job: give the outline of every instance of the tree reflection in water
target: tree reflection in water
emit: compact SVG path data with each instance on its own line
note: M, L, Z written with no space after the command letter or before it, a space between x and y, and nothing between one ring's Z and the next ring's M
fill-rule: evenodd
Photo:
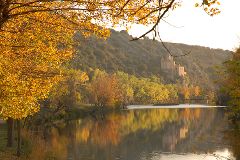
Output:
M204 150L223 150L227 147L221 145L213 139L216 137L211 137L214 133L214 124L224 116L224 109L219 108L209 111L209 109L203 108L187 108L183 109L152 109L130 110L120 110L107 114L105 120L95 120L90 117L80 120L61 123L55 123L55 127L49 127L47 135L47 140L56 153L58 159L96 159L101 160L114 159L116 158L129 160L134 159L142 159L144 154L151 157L151 153L167 153L171 155L181 154L192 155L193 146L199 147L200 154L205 154ZM196 137L203 137L208 141L202 141ZM222 134L218 134L220 138L224 136Z

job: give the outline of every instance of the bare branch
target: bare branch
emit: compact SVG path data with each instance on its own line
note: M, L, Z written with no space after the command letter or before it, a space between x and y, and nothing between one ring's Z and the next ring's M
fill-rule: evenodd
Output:
M120 10L120 12L115 16L119 16L122 12L125 7L131 0L128 0L123 6Z
M158 19L154 26L148 31L139 37L135 38L134 38L130 41L138 40L143 37L144 37L149 33L153 31L154 31L154 30L157 26L160 21L163 17L169 10L173 4L175 0L172 0L170 4L167 6L165 11L161 14L159 13L160 14ZM160 12L162 8L159 8Z
M153 13L159 11L159 9L156 9L150 12L144 17L137 20L138 21L140 22L141 20L145 19Z
M164 47L172 57L176 57L185 56L191 53L191 50L186 54L181 55L177 56L173 55L166 46L162 40L158 31L158 37Z
M178 28L182 28L186 26L184 26L178 27L174 25L171 24L163 19L161 20L173 27Z
M130 15L134 15L144 7L151 1L153 0L149 0L136 11L132 14Z

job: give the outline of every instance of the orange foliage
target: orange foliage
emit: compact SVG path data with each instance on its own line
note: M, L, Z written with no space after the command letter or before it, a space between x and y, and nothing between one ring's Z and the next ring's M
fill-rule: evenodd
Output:
M210 15L211 16L213 16L221 13L221 11L217 8L218 7L216 6L221 4L217 1L219 0L202 0L202 4L200 4L196 3L195 6L196 7L202 7L206 13Z
M113 106L114 102L119 101L120 101L123 99L121 90L118 85L119 84L119 80L116 78L116 74L114 74L111 76L105 76L104 74L100 73L97 78L98 79L93 80L91 84L91 94L94 99L96 104L100 105Z
M185 95L185 99L188 99L190 94L189 91L188 87L183 86L183 87L180 93L181 94Z
M199 90L198 86L194 87L192 84L189 88L190 92L190 96L193 97L200 95L199 94Z

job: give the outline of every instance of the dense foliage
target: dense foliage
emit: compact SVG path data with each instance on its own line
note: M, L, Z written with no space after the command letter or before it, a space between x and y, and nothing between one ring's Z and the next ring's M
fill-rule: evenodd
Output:
M217 73L221 75L221 79L215 82L220 82L222 86L221 90L219 91L223 94L228 95L224 98L226 99L220 99L220 101L226 101L228 102L227 105L230 106L230 110L229 115L231 117L230 122L234 124L236 124L240 127L240 102L240 56L240 48L238 48L234 54L234 58L224 62L223 61L224 66L222 67L218 66L219 70Z

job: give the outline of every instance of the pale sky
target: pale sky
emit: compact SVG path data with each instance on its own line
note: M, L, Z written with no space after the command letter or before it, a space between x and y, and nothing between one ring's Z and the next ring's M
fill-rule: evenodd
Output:
M237 38L240 36L240 0L219 0L221 5L217 7L221 10L221 14L211 17L204 12L202 8L198 7L195 7L195 3L201 3L201 0L183 0L182 6L171 12L165 20L171 24L178 27L185 26L182 28L177 28L173 27L162 21L159 27L160 34L163 41L178 43L182 43L192 45L197 45L204 46L212 48L220 48L226 50L233 50L233 48L239 46L240 39ZM140 34L147 30L147 27L133 26L132 30L129 31L129 34L135 36Z

